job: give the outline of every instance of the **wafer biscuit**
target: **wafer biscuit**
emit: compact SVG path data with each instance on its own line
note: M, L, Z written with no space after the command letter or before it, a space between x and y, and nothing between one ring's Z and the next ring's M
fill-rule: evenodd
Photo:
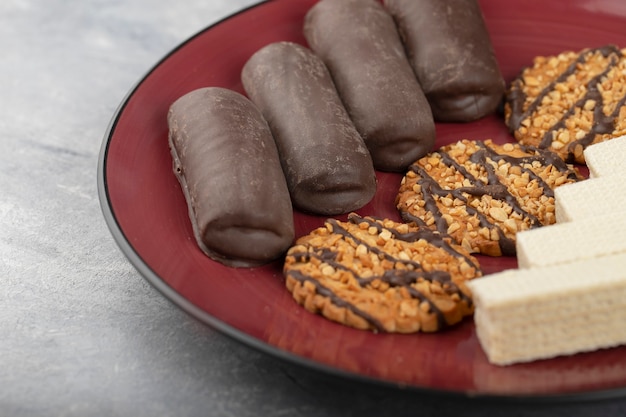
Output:
M592 178L576 183L566 185L555 190L555 214L557 223L561 223L571 221L584 220L595 217L601 217L615 212L622 213L626 204L626 181L621 175L608 175L603 177Z
M567 51L554 56L540 56L512 82L506 96L505 110L505 120L510 130L520 143L554 151L569 162L585 163L584 149L594 143L603 141L626 134L626 64L625 51L609 44L603 47L578 51Z
M569 263L538 268L509 270L470 281L467 285L472 292L476 308L474 318L478 339L490 362L501 366L617 346L626 343L626 281L626 253L603 257L601 263L596 259L587 259Z
M626 252L626 242L623 238L626 234L626 216L622 213L614 213L609 215L603 214L586 218L581 221L562 223L518 233L516 244L518 264L519 268L531 268L572 262L578 259L585 259L598 258L612 254Z
M607 141L596 143L586 148L584 152L585 159L589 172L590 178L605 176L621 172L625 172L623 167L626 154L626 135Z

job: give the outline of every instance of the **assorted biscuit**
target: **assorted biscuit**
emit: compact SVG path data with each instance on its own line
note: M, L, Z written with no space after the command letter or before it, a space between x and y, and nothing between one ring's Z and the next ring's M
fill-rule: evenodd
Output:
M205 88L190 92L173 103L168 114L169 142L176 176L182 186L198 247L213 260L238 268L262 265L284 256L283 275L294 300L309 311L346 326L377 332L440 332L473 315L478 338L491 364L506 365L625 344L626 246L621 243L626 223L618 212L621 158L626 148L626 50L608 46L535 58L506 89L476 0L464 0L463 12L449 11L448 28L435 18L445 11L440 0L346 0L321 0L308 12L302 31L311 49L288 42L277 42L260 49L244 66L241 76L248 98L223 88ZM376 192L375 169L405 173L394 202L403 222L351 213L344 222L334 218L294 242L293 207L309 213L327 215L343 214L363 207ZM435 121L472 121L494 112L503 103L504 120L517 143L496 144L490 140L462 140L435 150ZM483 276L476 255L517 256L519 268ZM574 164L587 164L591 179L585 180ZM477 50L463 49L469 35ZM581 308L589 313L582 322L577 316ZM421 34L437 30L436 40ZM279 88L286 78L291 89Z

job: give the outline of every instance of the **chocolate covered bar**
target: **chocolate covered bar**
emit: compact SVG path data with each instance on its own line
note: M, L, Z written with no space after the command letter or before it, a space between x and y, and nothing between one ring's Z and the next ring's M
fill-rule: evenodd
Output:
M306 47L290 42L277 42L261 48L247 61L242 70L242 82L248 95L261 111L267 121L274 136L294 206L304 211L318 214L331 215L343 213L358 209L370 201L376 190L376 179L373 164L368 150L346 111L324 63Z
M352 120L368 146L375 166L378 170L403 172L408 165L431 150L434 144L435 134L434 122L429 105L409 63L393 19L380 2L373 0L322 0L310 9L305 18L304 34L312 50L322 58L329 69L341 97Z
M276 148L269 128L258 109L243 95L227 89L212 87L189 92L173 103L168 114L169 144L173 160L173 169L185 196L195 237L200 248L211 258L229 266L243 267L260 265L280 257L292 243L294 234L292 205Z
M503 97L505 86L485 24L481 10L476 0L384 0L384 4L394 18L406 49L408 57L432 109L435 120L445 122L466 122L475 120L495 111Z
M477 337L490 363L502 366L609 348L626 344L626 305L624 296L626 292L626 254L622 253L591 259L578 259L569 263L524 269L510 269L466 282L473 295L476 307L474 318Z

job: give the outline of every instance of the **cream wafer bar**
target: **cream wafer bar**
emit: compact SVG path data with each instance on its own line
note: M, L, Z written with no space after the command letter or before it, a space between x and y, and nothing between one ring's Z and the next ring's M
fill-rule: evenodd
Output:
M616 138L594 144L588 147L584 151L584 155L585 161L589 169L589 174L590 178L600 177L624 171L623 165L626 152L626 136L621 136Z
M490 349L488 356L489 360L492 364L503 366L563 356L572 355L578 353L594 351L604 348L615 347L626 343L626 329L623 325L624 316L617 317L611 316L609 311L602 314L609 318L601 323L585 322L585 327L574 328L553 323L545 323L543 327L539 328L533 323L527 333L514 335L503 332L498 335L481 336L484 340L489 338L491 346L484 350ZM626 304L619 307L625 308ZM475 317L475 321L481 320Z
M597 258L618 253L626 253L626 242L623 238L626 233L626 217L621 212L608 215L591 216L583 221L568 222L522 231L517 234L516 245L518 264L519 268L531 268L573 262L579 259Z
M626 254L605 256L600 263L597 259L588 259L554 266L509 270L476 279L466 283L472 292L475 305L475 320L477 337L490 362L497 365L506 365L584 352L626 344L626 328L623 324L626 320Z
M626 208L626 179L618 175L608 175L589 179L575 183L566 184L554 190L555 208L555 217L557 223L579 220L586 220L593 217L599 217L616 212L622 213L625 206Z

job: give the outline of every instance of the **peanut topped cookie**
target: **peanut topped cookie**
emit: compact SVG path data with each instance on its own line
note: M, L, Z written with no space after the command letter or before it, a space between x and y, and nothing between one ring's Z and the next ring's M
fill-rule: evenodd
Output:
M450 237L470 253L480 253L493 256L515 255L515 236L518 231L555 223L553 188L582 179L578 171L553 152L515 143L500 145L494 144L491 140L481 141L464 140L445 146L416 161L409 169L402 181L396 200L396 205L404 220L414 222L419 226L431 227L442 235Z
M436 332L456 323L473 312L473 305L465 281L481 275L477 260L463 249L435 231L412 224L397 223L391 220L362 217L352 213L346 222L333 219L327 220L325 225L300 238L287 254L284 266L287 287L297 302L313 313L319 313L331 320L356 328L384 332L408 333L421 331Z
M524 69L517 79L512 82L507 94L505 106L505 120L510 130L520 143L554 151L568 162L585 163L583 151L589 145L626 134L626 49L622 50L610 45L594 49L587 49L577 52L568 51L555 56L540 56L535 58L532 66Z

